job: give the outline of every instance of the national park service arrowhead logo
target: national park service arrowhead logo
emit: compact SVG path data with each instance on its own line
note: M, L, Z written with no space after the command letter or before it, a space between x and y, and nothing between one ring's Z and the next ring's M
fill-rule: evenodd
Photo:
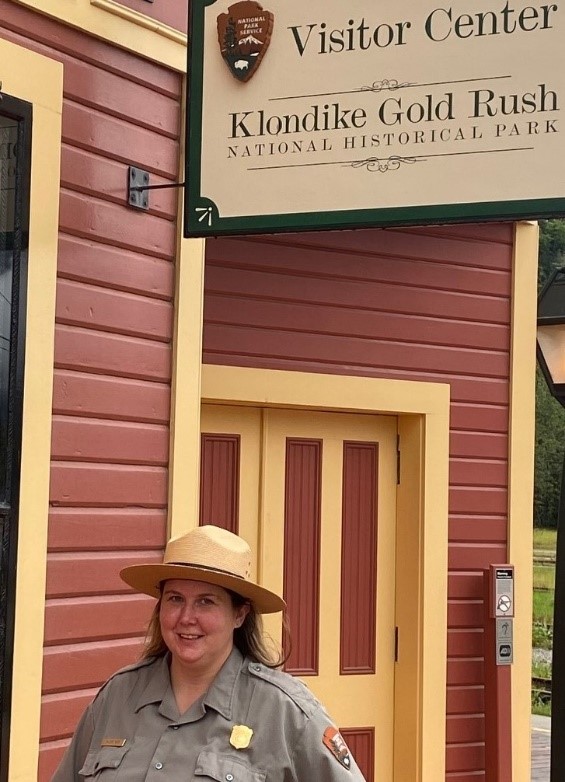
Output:
M257 70L268 48L271 39L274 23L274 14L264 10L260 4L251 0L245 0L229 6L227 13L220 14L217 21L218 36L221 53L233 76L240 81L247 82Z
M351 771L351 756L348 748L343 738L337 728L333 727L328 727L324 732L322 740L325 746L338 761L342 766Z

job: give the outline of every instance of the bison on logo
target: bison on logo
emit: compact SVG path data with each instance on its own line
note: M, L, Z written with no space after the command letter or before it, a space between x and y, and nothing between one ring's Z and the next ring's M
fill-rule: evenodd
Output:
M218 37L221 53L233 76L240 81L247 82L258 68L267 50L271 39L274 23L274 14L264 10L259 3L248 0L229 6L227 13L220 14L217 20Z

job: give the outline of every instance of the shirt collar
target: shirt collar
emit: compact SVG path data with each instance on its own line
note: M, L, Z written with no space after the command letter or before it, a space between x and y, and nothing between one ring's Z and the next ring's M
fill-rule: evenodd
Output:
M204 705L214 709L227 719L231 719L235 687L243 664L243 657L240 651L234 646L229 656L213 681L203 700ZM169 655L167 654L155 661L151 666L151 674L148 678L147 683L140 695L135 708L136 712L143 707L153 703L162 703L165 699L170 686Z
M141 692L135 707L136 712L143 707L149 704L159 702L163 700L170 685L170 677L169 670L168 655L166 654L155 660L151 666L147 666L150 673L147 678L146 684Z
M214 709L227 719L231 719L234 695L237 681L243 664L243 657L240 651L234 646L229 656L215 678L204 698L204 704L209 707Z

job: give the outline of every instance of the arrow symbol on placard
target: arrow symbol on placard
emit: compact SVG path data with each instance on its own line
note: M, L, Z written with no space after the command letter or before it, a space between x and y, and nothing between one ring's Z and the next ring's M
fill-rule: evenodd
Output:
M198 213L202 213L198 218L198 222L202 222L207 219L207 223L210 227L212 223L212 207L202 207L194 209Z

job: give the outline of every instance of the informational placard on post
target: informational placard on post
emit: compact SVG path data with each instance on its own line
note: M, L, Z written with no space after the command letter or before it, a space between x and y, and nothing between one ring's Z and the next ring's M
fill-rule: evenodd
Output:
M190 0L187 121L185 235L202 236L479 220L532 218L565 214L565 159L560 114L565 92L565 2L529 4L518 0L445 0L347 0L242 0Z
M513 618L496 618L496 665L509 665L513 663Z

